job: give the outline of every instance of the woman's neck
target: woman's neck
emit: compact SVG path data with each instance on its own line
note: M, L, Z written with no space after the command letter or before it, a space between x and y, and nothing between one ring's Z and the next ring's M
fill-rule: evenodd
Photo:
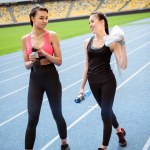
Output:
M32 34L37 37L44 33L46 31L43 29L33 28L32 30Z
M108 35L105 33L107 32L103 32L99 33L96 33L95 35L95 39L98 40L102 40L104 36Z

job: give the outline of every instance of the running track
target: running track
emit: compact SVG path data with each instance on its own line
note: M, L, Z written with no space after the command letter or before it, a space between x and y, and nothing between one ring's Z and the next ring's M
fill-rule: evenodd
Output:
M118 73L115 69L114 61L114 57L112 57L111 64L113 70L116 76L118 85L113 109L121 126L125 128L127 132L126 138L128 143L128 146L124 148L118 147L118 140L114 128L113 130L108 150L150 150L150 82L150 18L149 18L121 26L125 32L128 57L128 68L123 72L121 77L119 77ZM63 57L63 65L57 68L59 72L61 83L62 81L63 95L62 103L63 105L63 113L67 123L68 129L68 140L72 150L96 150L101 145L102 137L102 122L100 116L100 110L92 96L91 96L81 104L75 104L74 99L78 93L81 81L82 72L84 64L84 54L83 41L92 35L88 34L66 40L61 41L61 46ZM24 137L27 121L27 93L29 76L29 72L24 67L23 63L22 52L18 52L7 55L0 56L0 150L24 150ZM60 150L60 142L57 131L56 126L49 107L46 95L45 94L41 111L39 123L37 129L37 136L34 148L36 150ZM85 89L89 89L88 82Z

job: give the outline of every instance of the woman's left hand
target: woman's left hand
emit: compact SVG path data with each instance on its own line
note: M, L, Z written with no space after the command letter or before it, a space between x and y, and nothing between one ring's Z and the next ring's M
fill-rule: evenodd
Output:
M41 48L43 47L37 44L34 46L32 47L38 50L37 51L37 52L45 56L46 52Z
M46 53L42 48L38 48L40 49L36 49L38 50L36 51L44 56L46 55Z

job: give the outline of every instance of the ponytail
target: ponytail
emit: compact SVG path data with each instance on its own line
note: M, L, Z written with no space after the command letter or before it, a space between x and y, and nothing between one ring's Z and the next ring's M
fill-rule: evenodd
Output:
M109 30L108 25L107 16L104 14L100 12L93 12L89 15L94 15L100 20L104 20L105 27L105 31L109 36Z

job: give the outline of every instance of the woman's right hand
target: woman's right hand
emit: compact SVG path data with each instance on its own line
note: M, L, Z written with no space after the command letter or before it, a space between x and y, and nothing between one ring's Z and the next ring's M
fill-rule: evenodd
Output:
M32 52L29 56L29 60L33 63L36 61L36 58L34 54Z
M86 94L84 92L84 88L81 88L79 92L79 94L84 94L82 95Z

